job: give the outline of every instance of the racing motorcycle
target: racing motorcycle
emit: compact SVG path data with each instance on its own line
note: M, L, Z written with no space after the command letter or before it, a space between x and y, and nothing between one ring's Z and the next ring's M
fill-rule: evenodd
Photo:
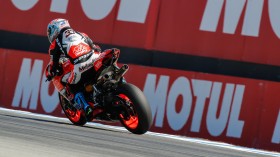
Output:
M91 115L86 116L84 110L80 109L83 107L78 107L73 105L64 97L59 93L60 104L67 118L75 125L81 126L87 123L88 121L99 120L107 122L120 122L126 129L132 133L137 134L143 134L147 132L151 126L152 122L152 118L151 109L149 104L146 98L143 93L139 88L132 84L126 82L124 76L128 70L129 66L125 64L120 67L117 66L117 61L119 57L120 53L119 49L109 49L100 54L100 55L87 72L93 73L83 82L83 89L82 89L85 99L91 107L93 111Z

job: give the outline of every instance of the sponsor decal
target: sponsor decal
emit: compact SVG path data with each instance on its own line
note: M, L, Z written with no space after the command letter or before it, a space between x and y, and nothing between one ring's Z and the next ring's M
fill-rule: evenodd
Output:
M91 54L92 56L92 52L89 53L81 56L79 58L74 60L74 64L75 64L84 59L90 56Z
M102 66L102 60L96 60L98 61L94 62L94 67L96 71Z
M64 32L65 38L68 38L71 34L75 34L75 33L73 29L69 29ZM64 20L63 22L65 22ZM69 40L71 40L70 38Z
M217 32L217 27L219 22L222 18L221 13L224 8L223 27L223 33L230 34L235 34L239 22L243 19L242 31L241 34L246 36L259 37L261 23L264 7L268 7L268 11L269 21L274 32L277 37L280 38L280 22L278 17L280 13L280 11L278 8L280 5L280 1L276 0L270 0L266 1L269 5L264 5L265 0L208 0L203 16L202 21L200 26L200 30L213 32ZM241 18L243 12L245 12L244 18L245 19Z
M88 45L83 43L79 43L81 44L71 46L70 48L70 52L68 53L71 53L71 50L73 52L75 56L80 56L90 51L90 49Z
M121 0L118 13L117 20L121 21L125 21L139 23L145 23L145 22L151 1L152 0ZM80 0L80 5L81 3L82 10L89 19L94 20L101 20L105 18L111 13L117 2L117 0L111 0L107 1L101 0ZM51 12L63 14L67 14L68 4L69 6L69 0L51 0L50 9L49 11ZM32 9L32 8L36 7L36 4L44 0L12 0L12 4L18 9L23 11L27 11Z
M190 131L193 132L200 132L201 123L203 115L206 114L206 123L209 134L215 137L221 135L226 128L226 136L230 137L239 138L241 137L245 123L244 121L239 119L239 115L242 107L242 102L245 89L245 85L239 84L217 82L194 79L190 79L186 77L179 77L172 83L168 92L169 82L169 76L159 76L152 74L148 74L144 88L144 92L147 97L149 102L151 103L153 116L155 123L155 127L159 127L162 128L164 123L164 117L166 116L168 124L172 130L177 131L182 129L191 118L192 120ZM176 102L180 95L183 99L181 108L179 112L176 108ZM190 111L194 104L194 112L193 117L190 117ZM210 105L207 112L203 112L206 105ZM219 116L217 117L218 108L221 107ZM225 88L224 93L222 93L222 88ZM156 82L158 76L159 77L158 82ZM205 100L209 99L209 101Z
M89 63L84 65L80 67L79 68L79 72L83 72L91 68L92 67L92 63Z
M31 63L33 61L29 58L23 58L21 66L20 71L16 85L12 102L12 107L19 108L27 109L29 110L36 111L38 108L38 100L40 100L41 107L42 107L45 113L52 113L56 109L59 102L58 96L56 91L49 93L49 88L50 82L45 82L45 77L43 73L43 61L35 58L34 62L33 67Z

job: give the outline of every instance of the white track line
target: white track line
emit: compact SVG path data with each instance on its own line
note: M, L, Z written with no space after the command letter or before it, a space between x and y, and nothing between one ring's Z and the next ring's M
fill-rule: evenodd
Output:
M173 135L165 134L161 133L149 132L148 132L144 135L147 135L161 137L172 139L189 142L201 144L211 146L223 148L240 151L245 152L253 153L261 155L265 155L277 157L280 157L280 153L261 150L243 147L229 144L220 142L209 141L200 139L185 137ZM50 119L58 121L69 122L70 122L67 118L63 118L46 115L28 112L27 111L23 111L8 109L0 107L0 111L12 112L18 114L26 115L41 118ZM99 127L116 130L123 131L128 131L123 127L113 126L105 125L98 123L90 122L85 125L87 125L97 127Z

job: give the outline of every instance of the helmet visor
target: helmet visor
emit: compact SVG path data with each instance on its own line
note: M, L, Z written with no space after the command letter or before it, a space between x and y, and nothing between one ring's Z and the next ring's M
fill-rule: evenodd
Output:
M51 36L50 38L52 29L49 27L48 28L47 33L48 39L50 43L52 42L51 40Z

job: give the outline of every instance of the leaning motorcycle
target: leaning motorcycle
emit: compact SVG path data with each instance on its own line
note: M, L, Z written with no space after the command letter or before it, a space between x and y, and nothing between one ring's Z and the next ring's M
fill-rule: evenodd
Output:
M117 66L117 61L121 52L117 49L109 49L100 54L100 55L96 60L88 71L94 73L93 77L90 77L83 82L83 93L86 100L93 110L92 115L86 117L85 114L81 107L74 106L66 99L59 93L60 104L66 116L73 124L81 126L85 124L89 121L96 120L115 122L120 121L125 128L132 133L137 134L143 134L147 132L150 128L152 123L152 118L151 109L149 104L146 98L143 93L139 88L132 84L126 82L124 78L124 74L128 71L129 67L125 64L120 67Z

